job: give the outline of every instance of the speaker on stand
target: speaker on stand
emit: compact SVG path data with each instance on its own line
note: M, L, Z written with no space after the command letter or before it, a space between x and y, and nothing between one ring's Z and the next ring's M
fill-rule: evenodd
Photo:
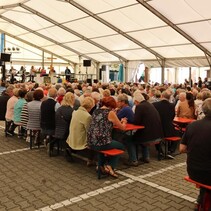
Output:
M88 84L88 67L92 66L91 65L91 60L83 60L83 66L86 67L86 78ZM91 80L91 79L90 78L90 80Z

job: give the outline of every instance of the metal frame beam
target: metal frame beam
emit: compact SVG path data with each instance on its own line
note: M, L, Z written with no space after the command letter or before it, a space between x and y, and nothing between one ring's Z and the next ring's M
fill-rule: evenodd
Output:
M78 55L82 55L83 54L79 52L59 42L55 41L55 40L48 37L39 33L39 32L33 30L27 27L12 20L1 15L0 14L0 18L6 21L19 27L23 29L40 37L49 41L66 49L73 52ZM96 63L97 61L85 55L82 56L85 57L85 58L94 60Z
M23 4L20 4L20 7L24 8L25 10L29 11L34 14L44 19L49 22L50 22L56 26L63 29L64 30L77 36L83 40L84 40L95 46L96 46L104 51L109 53L118 58L119 58L119 60L127 61L127 59L114 52L99 44L86 37L71 29L59 23L43 14ZM94 60L95 62L99 62L93 59L91 60ZM83 56L86 57L88 56Z
M5 31L1 30L1 32L8 36L9 36L17 40L19 40L19 41L31 46L45 52L49 54L52 54L53 52L43 49L43 48L32 43L22 39L17 36L16 36ZM69 60L64 58L61 56L54 53L54 55L63 60L71 64L75 65L75 63Z
M201 50L206 54L211 57L211 52L209 51L195 40L181 29L176 25L168 19L158 11L146 2L147 1L141 0L135 0L139 3L155 15L163 21L169 26L172 28L184 37L197 47Z
M76 2L72 0L65 0L63 1L67 2L75 7L79 9L93 18L107 26L115 31L119 34L123 36L136 44L146 50L154 55L156 56L154 57L161 59L161 60L165 58L164 57L150 48L145 45L139 41L122 31L118 28L108 22L102 18L98 16Z
M0 6L0 9L8 9L16 7L20 6L19 5L19 3L15 3L17 4L11 4Z
M205 56L209 64L211 70L211 57L209 57L209 56L205 54Z

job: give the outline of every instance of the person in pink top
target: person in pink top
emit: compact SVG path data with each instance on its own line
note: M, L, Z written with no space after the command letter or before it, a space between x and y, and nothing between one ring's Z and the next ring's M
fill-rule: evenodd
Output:
M7 103L7 107L5 117L7 123L6 126L7 124L6 129L6 134L11 135L13 135L15 134L12 134L14 133L10 134L10 132L9 132L11 127L13 123L14 115L14 107L17 101L18 101L18 97L19 89L15 88L14 90L13 88L13 96L9 99Z

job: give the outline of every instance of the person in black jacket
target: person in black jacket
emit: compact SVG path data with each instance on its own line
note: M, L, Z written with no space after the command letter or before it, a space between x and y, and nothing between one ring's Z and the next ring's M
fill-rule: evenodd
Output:
M67 66L65 70L66 81L70 82L70 80L71 76L70 78L71 72L70 70Z
M69 128L72 116L74 102L75 100L74 94L70 92L69 92L65 94L61 103L61 107L58 108L56 112L55 121L56 119L55 137L59 142L61 147L64 149L66 148L66 140L69 134Z
M163 133L164 137L170 137L179 136L179 134L175 129L174 125L173 124L173 120L175 116L175 106L174 104L169 102L172 93L170 90L166 90L162 92L161 98L162 100L158 102L154 102L153 104L156 109L159 113L161 120ZM177 146L177 142L170 142L169 140L168 145L168 157L171 158L173 157L171 156L175 151Z
M134 97L134 104L136 105L134 119L134 124L137 125L141 125L145 127L144 129L140 129L136 131L133 138L135 140L131 141L131 140L126 143L128 147L129 160L126 164L133 166L137 166L138 165L137 160L136 149L136 145L141 145L142 149L142 161L146 163L150 162L149 161L149 150L147 146L144 144L147 142L156 142L162 138L163 136L162 126L159 114L158 112L152 104L146 101L141 93L136 93Z
M56 124L55 119L55 115L56 111L60 106L60 104L55 101L55 99L57 95L57 90L54 88L50 88L48 94L48 99L42 102L41 107L41 132L44 137L46 137L46 141L48 153L49 153L52 151L54 143L54 141L53 137L55 133L55 126Z
M210 139L211 123L211 98L208 98L203 102L202 109L205 115L203 119L195 121L190 124L186 127L186 131L183 136L180 146L180 152L187 152L187 171L190 178L195 181L206 185L211 186L211 143ZM204 189L200 189L200 193L197 201L200 203L202 198L205 191Z

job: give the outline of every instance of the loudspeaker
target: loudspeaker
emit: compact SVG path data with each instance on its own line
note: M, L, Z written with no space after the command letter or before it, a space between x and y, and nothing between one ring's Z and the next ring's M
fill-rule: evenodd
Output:
M103 70L101 71L106 71L106 65L102 65L101 69Z
M83 60L83 66L86 67L90 67L91 65L91 60Z
M10 62L11 54L1 53L1 61L8 62Z
M211 89L211 84L210 80L207 84L207 87L210 91Z

